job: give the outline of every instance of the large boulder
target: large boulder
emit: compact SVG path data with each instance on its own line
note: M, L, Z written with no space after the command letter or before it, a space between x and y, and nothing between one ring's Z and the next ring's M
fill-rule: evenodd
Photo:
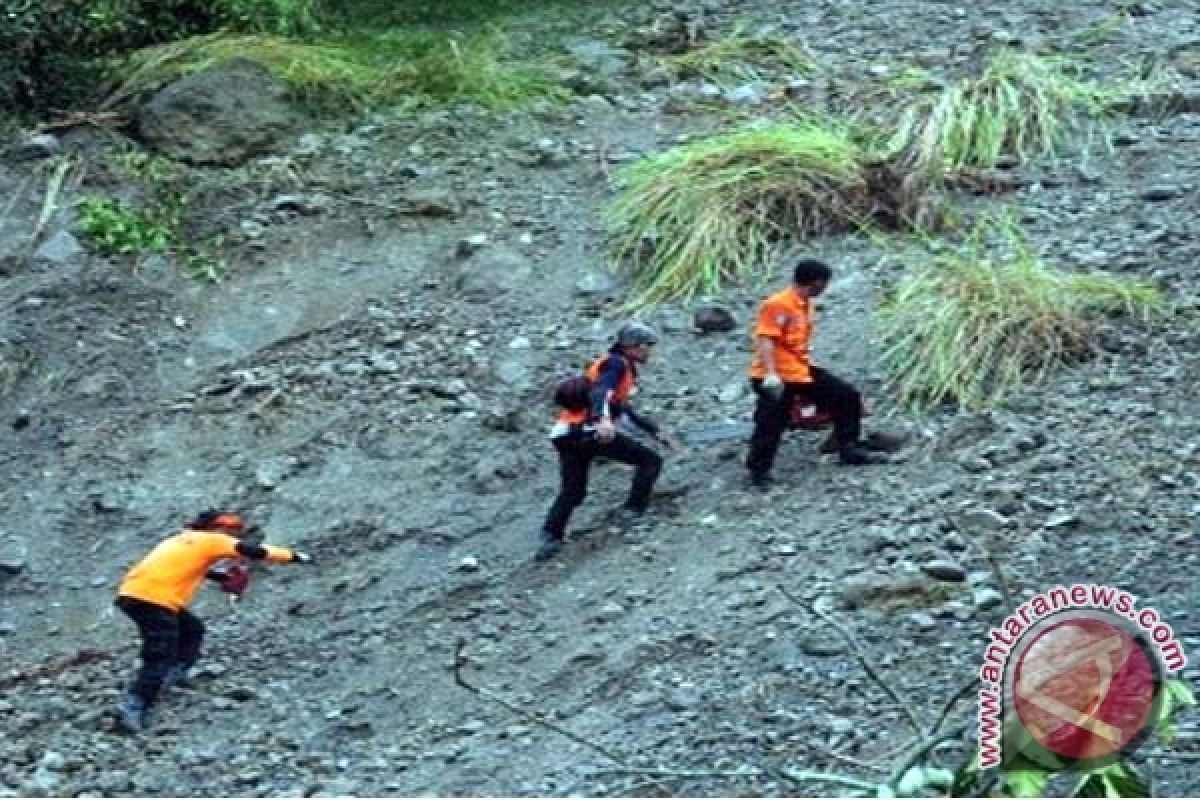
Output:
M289 103L287 87L274 78L264 66L247 59L234 59L187 76L165 87L139 110L137 123L140 135L147 142L167 155L195 164L234 166L271 150L297 127L298 116Z

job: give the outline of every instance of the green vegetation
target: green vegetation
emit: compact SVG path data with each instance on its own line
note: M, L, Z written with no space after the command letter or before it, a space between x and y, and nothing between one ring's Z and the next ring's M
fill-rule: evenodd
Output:
M114 200L100 197L87 197L79 202L80 224L92 243L103 252L110 254L129 254L164 251L174 239L179 219L169 211L162 209L149 210L133 208Z
M1152 784L1128 761L1119 761L1100 768L1079 772L1046 769L1020 756L998 769L998 786L986 794L979 794L979 787L988 785L987 774L980 771L980 756L977 749L969 761L958 769L949 788L949 796L960 797L990 796L1011 797L1082 797L1137 798L1154 796ZM1175 718L1181 709L1195 707L1197 701L1187 683L1178 678L1170 678L1162 683L1160 701L1157 705L1153 733L1165 748L1173 743Z
M744 129L681 146L634 162L619 175L624 189L606 211L614 256L631 271L641 293L632 306L719 289L726 280L752 275L768 262L773 247L784 237L801 237L863 225L878 217L911 218L920 190L860 146L854 128L809 118L790 125L774 124Z
M546 65L512 60L498 22L533 5L529 2L492 2L463 0L441 3L380 4L368 0L331 7L312 0L66 0L62 10L28 0L0 0L0 18L12 22L0 27L0 108L39 109L98 103L96 73L106 74L109 91L108 107L183 75L237 56L260 61L291 85L301 100L318 107L355 107L407 98L416 103L437 103L464 99L502 110L536 97L557 97L565 94ZM443 25L470 23L452 31Z
M1014 156L1023 161L1060 155L1075 137L1092 131L1094 120L1108 112L1123 94L1120 88L1103 86L1083 79L1079 65L1067 59L1005 50L992 57L979 77L962 79L932 97L920 99L901 114L893 140L896 147L912 147L922 163L933 169L991 168L1003 156Z
M52 3L29 0L0 0L0 93L0 108L34 110L82 102L95 85L96 61L136 48L221 29L297 34L315 30L317 0L64 0Z
M1048 268L1027 248L1011 222L983 219L961 247L929 253L927 265L901 279L880 312L880 338L884 345L882 361L893 382L894 396L901 405L918 408L949 402L973 409L992 407L1017 387L1042 380L1054 367L1086 357L1092 350L1094 325L1098 315L1123 312L1145 321L1163 309L1163 299L1155 288L1122 278L1096 274L1075 274ZM999 259L988 256L994 240L1007 247L1008 255Z
M262 63L291 88L298 100L316 109L360 109L405 98L417 104L443 103L454 100L470 100L492 109L511 108L535 97L562 97L567 93L543 66L507 60L505 36L499 30L487 30L465 38L422 31L402 31L325 37L320 44L265 34L211 34L140 50L126 57L116 71L128 77L114 95L126 97L149 91L179 77L239 56Z
M752 32L748 24L742 23L728 36L684 53L662 57L661 62L675 74L682 78L699 77L709 82L726 88L747 83L767 80L777 74L796 75L806 74L814 70L814 59L802 46L782 35L764 32Z

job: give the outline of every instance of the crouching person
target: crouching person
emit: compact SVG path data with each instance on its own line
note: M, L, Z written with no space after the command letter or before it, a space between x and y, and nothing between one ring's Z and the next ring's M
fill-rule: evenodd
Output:
M141 666L131 687L116 709L118 726L128 732L140 732L144 727L148 713L166 684L183 685L199 655L205 629L203 623L186 608L205 579L221 580L221 573L212 568L221 560L243 558L278 563L311 563L311 557L296 550L241 541L248 528L241 516L233 512L206 511L187 524L183 531L162 541L126 574L118 589L115 603L137 626L141 639Z

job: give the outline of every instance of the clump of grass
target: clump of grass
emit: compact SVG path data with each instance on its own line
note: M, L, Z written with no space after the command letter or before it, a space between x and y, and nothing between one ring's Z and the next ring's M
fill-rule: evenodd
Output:
M784 36L772 33L752 31L747 23L742 23L728 36L683 53L664 57L661 62L675 74L681 77L699 77L713 84L725 87L767 80L773 74L803 75L812 72L815 67L814 60L804 47Z
M991 58L980 76L957 81L932 98L922 99L901 115L894 141L899 145L913 148L923 162L937 169L991 168L1005 155L1025 161L1060 155L1075 137L1093 132L1095 120L1105 115L1122 94L1119 89L1084 80L1079 65L1069 59L1003 50Z
M1093 352L1095 323L1109 313L1125 313L1144 321L1163 310L1163 297L1154 287L1116 276L1071 273L1047 267L1027 248L1015 226L1007 219L983 218L962 246L933 254L926 266L900 281L879 313L879 336L884 345L881 360L889 373L899 405L920 409L948 402L970 409L992 408L1018 386L1041 382L1054 369L1083 359ZM998 260L988 256L992 252L1005 252Z
M605 211L613 256L632 273L638 294L631 307L720 289L724 282L753 275L767 263L776 241L790 237L799 238L869 223L880 218L907 219L918 200L910 183L861 148L852 129L835 124L798 120L794 125L772 124L748 128L677 147L630 164L619 176L624 188Z
M117 68L124 80L113 98L131 97L156 89L173 80L236 58L246 58L262 64L290 87L299 99L314 106L343 105L356 106L369 101L383 84L385 70L354 48L336 44L314 44L273 35L259 34L235 35L219 32L134 51Z
M505 56L505 39L501 31L491 30L465 38L422 31L407 31L334 37L315 43L271 35L212 34L136 51L118 67L125 80L113 97L131 97L157 88L169 81L238 57L260 62L289 87L298 100L315 109L362 109L407 98L421 104L471 100L494 110L513 107L536 97L565 97L567 93L541 65L508 60Z
M536 98L564 100L571 94L545 65L534 62L508 60L506 54L509 49L506 34L494 27L467 38L426 33L421 39L408 41L408 59L403 41L398 63L388 72L387 81L392 87L391 92L405 94L428 101L444 103L459 99L468 99L493 110L504 110L518 107Z

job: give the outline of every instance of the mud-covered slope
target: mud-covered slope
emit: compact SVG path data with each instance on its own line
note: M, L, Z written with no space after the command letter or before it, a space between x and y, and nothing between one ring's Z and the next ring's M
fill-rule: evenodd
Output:
M1166 616L1187 650L1200 646L1195 622L1200 343L1195 325L1200 116L1130 116L1112 153L1022 174L1026 186L1000 198L961 197L964 208L1012 201L1041 253L1064 266L1106 268L1159 281L1180 311L1151 331L1112 323L1103 357L1025 392L996 414L893 415L880 395L868 309L897 267L861 239L837 236L810 244L839 274L819 313L821 362L871 388L876 424L906 429L911 441L891 465L851 471L818 454L819 436L792 434L779 457L779 487L768 497L743 491L740 441L696 446L668 457L651 529L627 541L604 524L628 485L623 468L597 467L571 543L556 563L533 564L536 533L557 485L545 389L552 377L605 348L623 288L605 286L598 208L617 164L713 123L677 103L686 86L663 84L628 50L623 68L567 110L376 115L353 131L310 135L291 153L322 213L284 212L269 192L248 212L238 270L221 286L194 285L154 259L133 269L96 258L12 270L0 278L1 399L0 646L7 678L0 674L0 790L8 794L206 795L819 794L839 787L790 781L777 771L786 765L886 778L913 711L927 724L979 667L988 628L1025 597L1059 583L1094 582L1123 587ZM239 607L210 591L196 605L210 630L196 691L172 691L143 739L112 734L105 716L136 666L134 627L110 606L115 583L130 563L197 509L235 504L264 526L269 539L313 551L317 565L265 569ZM888 12L836 3L730 5L706 16L715 31L750 13L799 33L835 76L814 82L811 97L833 102L886 66L911 61L966 65L994 41L1067 45L1112 11L1107 4L1024 2L967 11L927 3L887 3ZM637 401L666 424L685 431L749 417L747 327L762 289L749 287L714 298L738 319L735 331L705 334L692 329L692 306L668 306L647 317L665 332ZM1150 4L1088 52L1112 61L1181 49L1200 35L1194 3ZM1197 792L1195 719L1183 719L1174 751L1142 750L1160 795ZM583 22L544 16L539 48L568 35L618 46L640 21L600 14ZM902 702L885 694L813 604L851 630ZM920 567L951 561L966 580L938 581ZM590 747L506 708L496 697L592 743ZM373 183L373 173L406 164L399 181ZM7 165L0 181L18 187L27 167ZM456 656L466 680L494 696L481 696L455 683ZM39 212L33 195L4 221ZM655 775L653 769L755 775ZM320 176L353 176L335 192ZM953 719L975 717L969 697ZM971 742L947 744L947 762Z

